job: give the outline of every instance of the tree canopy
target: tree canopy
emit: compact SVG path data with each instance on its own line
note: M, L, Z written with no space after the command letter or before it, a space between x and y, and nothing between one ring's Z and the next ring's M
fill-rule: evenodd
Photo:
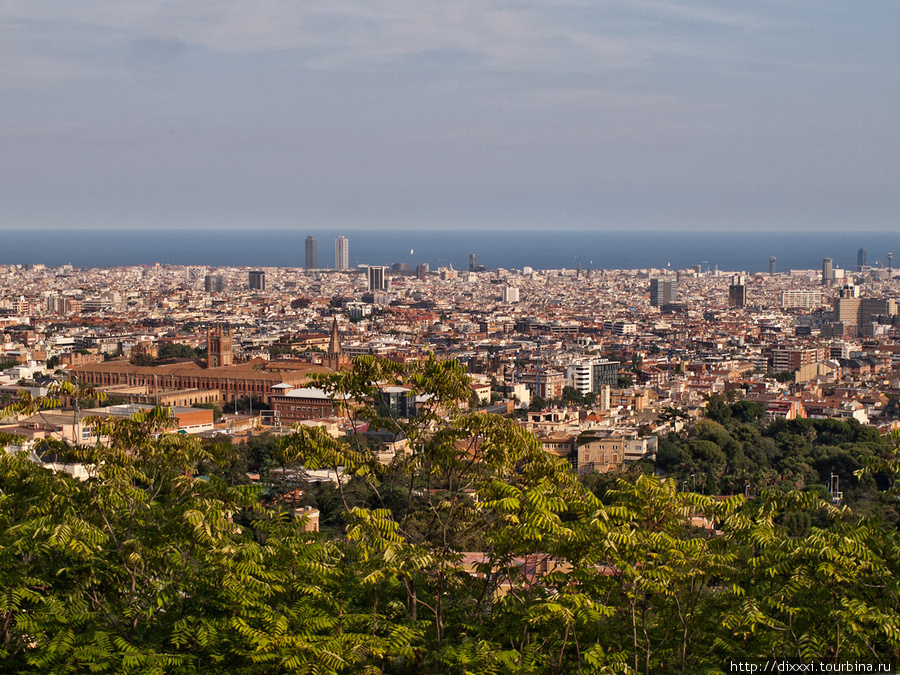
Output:
M728 658L774 655L804 659L895 661L900 645L900 542L896 528L829 502L815 491L775 490L723 498L680 489L678 481L638 473L609 478L599 497L512 420L458 408L468 397L468 380L458 363L432 360L412 366L360 356L351 370L319 378L352 424L402 432L409 450L382 464L360 432L336 439L319 428L299 427L291 434L243 450L278 471L255 486L226 470L240 460L234 445L165 432L172 420L162 409L120 420L88 419L101 443L76 447L45 441L61 456L90 468L86 481L50 471L18 454L0 454L0 661L12 673L698 673L725 669ZM745 446L738 429L705 419L665 451L682 461L727 466ZM867 431L812 424L766 430L775 457L788 435L809 439L810 428L834 444L874 444ZM423 403L414 419L396 418L370 404L385 383L406 383ZM308 532L305 511L284 499L299 486L307 503L333 516L331 532ZM900 475L896 459L873 450L861 463L857 480ZM330 469L342 479L317 489L303 477L315 469Z

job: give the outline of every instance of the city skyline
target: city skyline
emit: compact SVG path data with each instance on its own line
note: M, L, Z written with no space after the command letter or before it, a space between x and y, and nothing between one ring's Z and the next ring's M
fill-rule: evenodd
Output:
M382 5L352 1L336 7L313 7L264 1L251 7L234 2L126 5L99 0L79 5L41 0L4 5L0 27L0 171L6 190L0 210L0 229L69 228L343 229L557 229L888 230L895 227L900 199L895 112L900 95L894 30L900 15L897 3L872 3L864 12L844 3L738 3L621 1L592 4L536 2L515 7L495 3Z
M671 270L694 268L741 272L772 272L772 257L779 274L796 269L820 268L822 258L832 257L835 269L856 269L860 243L868 252L866 268L880 269L891 267L891 251L900 247L900 241L894 233L819 233L813 238L807 233L730 233L670 232L613 232L549 231L511 238L505 230L482 231L462 236L455 232L405 231L353 231L353 255L350 259L349 239L338 231L316 230L314 235L302 231L258 230L222 231L213 236L206 230L169 231L164 238L154 231L122 231L111 237L106 230L81 231L74 236L64 230L24 231L5 232L0 250L0 264L42 264L50 266L109 267L124 265L171 264L265 268L269 266L294 267L303 265L299 252L310 237L335 244L334 268L347 269L373 264L379 265L408 264L411 268L426 262L435 269L452 264L456 270L465 270L474 255L477 269L515 268L558 269L612 269L661 268ZM330 256L318 269L333 268Z

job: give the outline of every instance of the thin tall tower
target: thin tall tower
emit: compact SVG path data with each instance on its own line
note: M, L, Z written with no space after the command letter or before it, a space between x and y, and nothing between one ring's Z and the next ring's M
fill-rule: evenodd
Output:
M833 260L830 258L824 258L822 265L822 285L831 285L834 279L833 264Z
M347 237L341 236L335 240L335 269L340 270L345 270L349 269L349 243Z
M317 262L317 242L315 236L307 236L305 243L305 269L308 270L316 269L318 267Z
M367 272L368 290L369 292L378 291L382 291L386 289L385 280L385 275L386 267L382 266L369 266Z

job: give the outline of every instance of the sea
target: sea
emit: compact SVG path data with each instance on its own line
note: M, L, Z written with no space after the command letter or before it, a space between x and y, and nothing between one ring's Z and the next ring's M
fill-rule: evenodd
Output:
M43 264L50 268L65 265L86 268L163 264L220 267L303 267L306 236L316 237L318 267L334 267L334 240L339 236L348 237L350 266L408 264L412 269L424 262L434 268L452 265L455 269L468 270L470 254L487 269L569 269L600 270L666 268L685 269L700 265L702 269L751 273L770 271L770 257L774 257L776 272L803 269L821 269L823 258L832 258L834 268L856 269L859 249L866 249L865 263L872 267L888 267L888 254L896 249L900 265L900 234L892 232L729 231L487 230L436 231L432 230L207 230L193 229L171 230L0 230L0 264Z

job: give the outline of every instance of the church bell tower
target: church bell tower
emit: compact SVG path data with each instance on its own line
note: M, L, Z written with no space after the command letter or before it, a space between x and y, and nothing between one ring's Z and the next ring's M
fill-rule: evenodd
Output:
M328 350L325 357L325 365L332 370L336 371L350 367L350 357L342 349L338 329L337 319L336 316L333 322Z
M230 327L219 324L208 329L207 342L207 368L215 368L232 365L233 361L233 348L232 335Z

